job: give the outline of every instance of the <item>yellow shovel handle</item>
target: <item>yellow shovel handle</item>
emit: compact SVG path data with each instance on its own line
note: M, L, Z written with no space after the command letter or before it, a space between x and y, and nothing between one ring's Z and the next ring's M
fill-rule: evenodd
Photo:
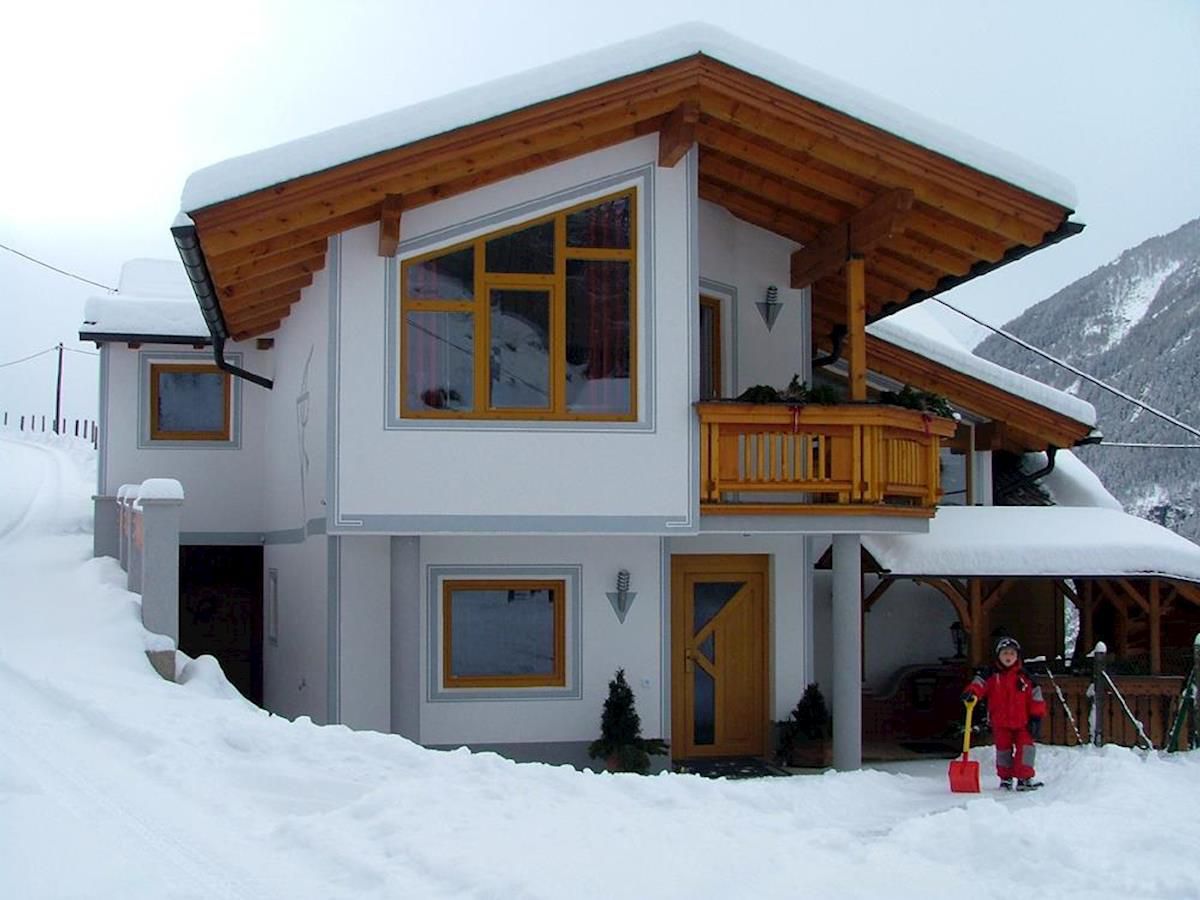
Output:
M964 729L963 750L964 757L969 753L972 718L974 708L977 702L977 698L973 697L971 699L964 701L967 710Z

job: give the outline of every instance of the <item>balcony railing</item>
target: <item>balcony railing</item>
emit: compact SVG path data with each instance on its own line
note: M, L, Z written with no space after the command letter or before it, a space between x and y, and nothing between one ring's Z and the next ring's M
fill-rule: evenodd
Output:
M701 401L697 405L701 428L700 469L702 514L876 513L931 517L940 496L939 441L955 434L956 422L905 408L875 404L816 405L754 404L724 401Z

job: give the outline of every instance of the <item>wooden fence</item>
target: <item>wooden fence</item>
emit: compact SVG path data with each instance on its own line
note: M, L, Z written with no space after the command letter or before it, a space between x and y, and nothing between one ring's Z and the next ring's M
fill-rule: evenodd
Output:
M1179 702L1185 679L1171 676L1130 676L1112 675L1113 680L1133 715L1141 722L1147 736L1157 749L1164 749ZM1080 743L1048 676L1038 674L1034 666L1031 674L1041 686L1047 706L1047 716L1043 723L1041 742L1048 744L1072 746ZM1138 733L1111 689L1105 685L1100 724L1101 732L1105 742L1135 748L1139 743ZM1093 683L1091 677L1055 675L1055 679L1073 716L1083 742L1090 743L1092 738L1089 722L1091 702L1087 692ZM1183 741L1176 749L1188 749Z
M31 415L15 414L5 411L0 416L0 426L22 432L35 433L55 432L89 440L95 448L98 440L98 427L95 420L76 418L64 418L60 420L56 429L54 415Z

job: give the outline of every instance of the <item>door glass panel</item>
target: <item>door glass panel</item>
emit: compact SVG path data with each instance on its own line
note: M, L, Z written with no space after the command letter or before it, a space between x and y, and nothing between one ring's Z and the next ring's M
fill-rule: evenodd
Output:
M550 407L550 296L548 291L504 289L491 291L489 324L490 338L490 406L494 409L545 409Z
M696 647L712 665L716 663L715 654L715 633L711 633Z
M693 634L698 634L746 584L743 580L736 582L703 582L695 584L693 595Z
M712 745L715 741L715 683L713 678L699 666L694 667L694 718L693 741L695 745Z
M719 357L717 307L706 302L702 302L700 308L700 399L704 400L718 398L721 389L717 383L717 362Z

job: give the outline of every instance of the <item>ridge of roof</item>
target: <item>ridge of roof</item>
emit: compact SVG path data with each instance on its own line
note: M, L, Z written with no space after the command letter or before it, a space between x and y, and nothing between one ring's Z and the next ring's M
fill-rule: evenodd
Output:
M181 198L181 210L190 212L336 166L695 55L707 56L796 93L1073 210L1077 204L1074 186L1060 175L833 77L705 23L692 22L617 43L234 158L198 170L188 177Z

